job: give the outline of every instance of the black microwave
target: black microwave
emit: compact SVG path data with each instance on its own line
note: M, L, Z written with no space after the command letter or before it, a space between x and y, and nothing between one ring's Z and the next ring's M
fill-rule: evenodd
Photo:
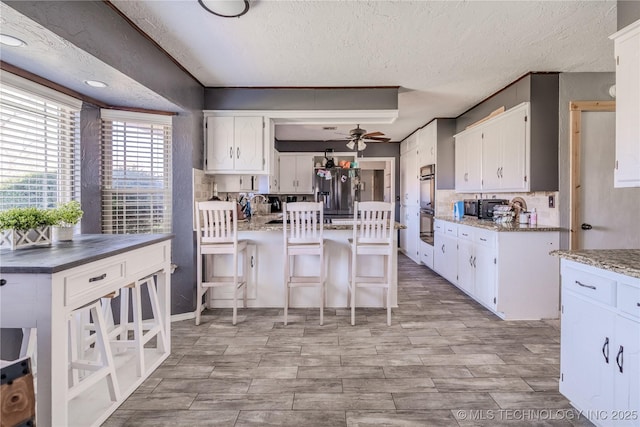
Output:
M501 199L480 199L479 202L478 219L493 219L493 210L494 206L499 205L507 205L509 202L509 200Z
M464 202L464 214L465 216L469 216L478 217L479 213L479 209L478 208L479 204L479 200L475 199L465 199Z

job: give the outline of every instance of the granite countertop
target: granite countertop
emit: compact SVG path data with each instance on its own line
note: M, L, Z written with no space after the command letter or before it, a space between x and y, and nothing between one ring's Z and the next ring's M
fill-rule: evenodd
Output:
M516 221L509 223L497 223L490 220L484 220L466 216L461 218L456 218L452 216L436 216L435 219L446 221L459 224L496 231L501 232L547 232L560 231L561 227L540 224L534 225L524 224L520 224Z
M606 249L604 250L557 250L550 252L550 254L569 260L632 277L636 278L640 278L640 249Z
M282 219L282 213L272 213L274 214L262 215L254 215L248 220L239 221L238 226L238 231L278 231L282 232L283 227L282 224L268 224L269 221L273 220ZM350 219L340 218L342 219L336 220L341 222L340 224L334 223L325 223L323 228L326 230L352 230L353 228ZM403 229L407 227L402 224L395 222L395 229Z
M0 249L0 273L13 273L50 274L65 270L98 260L174 238L172 234L83 234L73 236L73 241L65 242L55 242L50 246L30 247L16 250Z

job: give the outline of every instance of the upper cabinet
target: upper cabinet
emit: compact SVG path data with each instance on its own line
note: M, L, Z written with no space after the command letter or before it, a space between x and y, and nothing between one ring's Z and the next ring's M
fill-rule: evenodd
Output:
M401 205L408 206L419 206L420 202L419 171L418 158L417 152L418 150L418 142L417 135L414 133L401 143L400 150L400 179Z
M418 167L434 164L436 163L437 131L437 125L436 121L433 121L417 132Z
M480 191L501 192L525 192L530 191L529 179L530 171L530 152L529 103L525 102L496 117L463 132L455 136L455 161L456 181L455 186L457 192L476 192Z
M205 133L206 137L205 156L205 173L240 174L252 173L259 174L265 174L269 172L268 163L268 154L272 148L270 143L270 132L265 132L264 118L249 116L227 116L205 115Z
M482 148L482 130L478 128L473 128L455 136L455 188L457 192L476 192L482 190L481 172Z
M616 156L614 176L614 187L640 187L640 19L611 36L615 45L616 71Z
M314 154L306 154L280 153L279 158L279 177L280 181L279 186L280 193L287 194L313 194L314 176L314 163L313 165Z

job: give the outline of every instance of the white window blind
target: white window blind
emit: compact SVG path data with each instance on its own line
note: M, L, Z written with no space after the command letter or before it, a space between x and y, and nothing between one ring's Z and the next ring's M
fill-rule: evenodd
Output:
M16 207L28 207L51 208L62 202L80 198L80 164L79 111L82 105L80 101L9 73L2 71L0 75L0 210Z
M171 117L140 113L110 110L102 110L102 232L111 234L164 233L171 231L172 196L171 157Z

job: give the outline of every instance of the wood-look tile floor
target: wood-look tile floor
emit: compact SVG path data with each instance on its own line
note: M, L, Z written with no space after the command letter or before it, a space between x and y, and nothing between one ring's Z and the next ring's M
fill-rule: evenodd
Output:
M231 309L207 310L199 327L192 320L172 323L173 348L170 358L105 422L104 426L170 427L187 426L476 426L517 425L590 426L558 391L559 363L559 321L502 321L426 267L417 265L403 255L398 255L398 308L393 310L392 325L388 328L384 309L356 309L356 326L350 326L349 310L342 308L325 310L324 326L320 326L318 309L291 309L289 325L283 326L282 309L240 309L238 325L231 326Z

